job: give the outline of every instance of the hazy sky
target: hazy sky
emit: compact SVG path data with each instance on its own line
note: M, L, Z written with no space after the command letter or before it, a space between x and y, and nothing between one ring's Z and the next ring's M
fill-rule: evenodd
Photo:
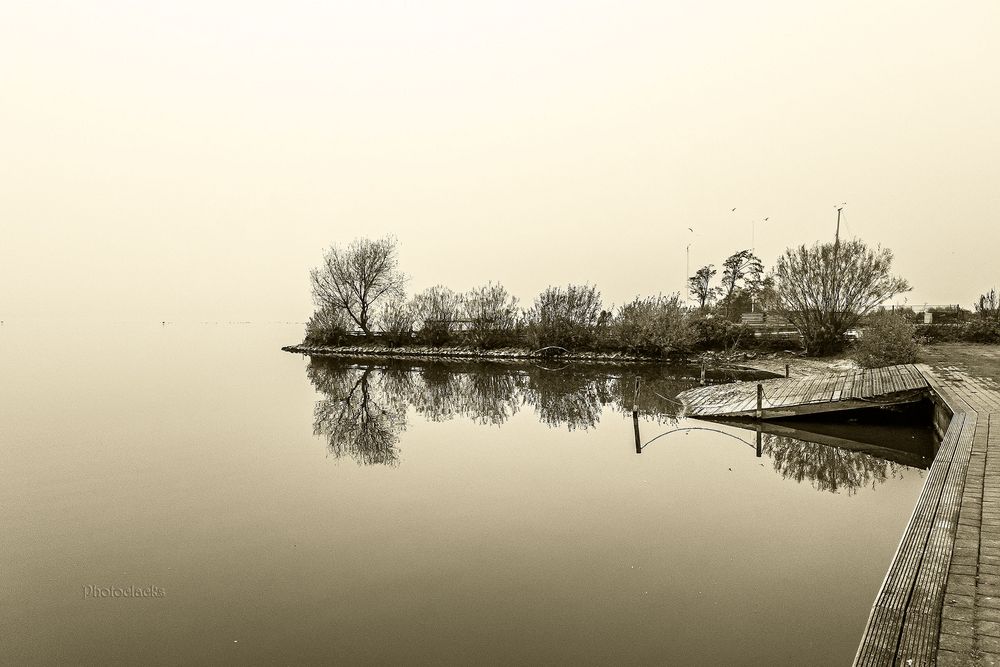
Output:
M1000 281L994 262L1000 237L1000 4L996 0L865 2L742 1L642 2L427 2L22 1L0 3L0 320L57 316L169 320L304 320L311 310L307 270L319 262L325 246L361 235L396 234L412 292L440 282L459 290L497 279L526 301L549 283L595 281L609 303L683 288L686 244L691 243L691 270L751 244L751 220L771 218L757 227L756 248L769 266L785 246L833 238L836 202L846 201L844 233L893 248L899 272L914 285L910 303L964 303Z

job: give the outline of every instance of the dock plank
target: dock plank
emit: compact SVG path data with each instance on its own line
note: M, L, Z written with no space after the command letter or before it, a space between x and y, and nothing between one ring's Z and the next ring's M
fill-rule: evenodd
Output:
M890 367L882 369L796 378L778 378L760 381L764 391L762 418L776 418L825 412L840 409L857 409L857 399L877 399L882 404L911 402L920 398L910 390L928 387L925 381L919 381L911 374L918 371L905 367ZM746 417L755 415L757 382L741 382L700 387L681 393L678 398L684 403L687 415L694 417Z

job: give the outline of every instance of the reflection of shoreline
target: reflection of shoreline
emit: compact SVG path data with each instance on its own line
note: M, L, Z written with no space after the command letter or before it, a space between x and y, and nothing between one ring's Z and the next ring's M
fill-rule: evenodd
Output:
M463 418L480 425L501 426L524 407L532 408L541 422L551 427L585 430L597 426L604 409L609 406L622 414L632 409L634 379L638 374L652 390L639 394L640 411L661 421L675 419L679 403L674 402L677 393L690 387L690 381L677 381L667 374L663 365L647 366L635 365L611 374L607 367L577 366L555 369L529 363L515 365L477 362L417 363L385 359L377 361L320 357L311 359L307 372L316 390L325 396L315 404L314 433L327 439L331 453L338 458L349 456L361 464L398 464L398 436L406 429L406 414L409 407L430 422Z
M643 419L674 426L679 422L677 394L693 385L689 379L677 380L664 365L632 365L622 368L575 365L554 369L531 363L519 364L467 361L370 360L317 357L311 359L306 372L320 396L314 411L313 433L325 439L334 458L351 458L361 465L399 465L399 439L406 427L409 409L430 423L462 418L483 426L501 426L525 408L533 410L539 421L549 427L583 431L597 426L606 408L624 416L632 413L634 403ZM900 475L907 468L925 468L929 459L916 450L903 452L863 441L863 429L839 427L841 434L808 432L788 424L770 422L761 425L761 450L773 461L774 469L787 479L808 480L817 491L852 491L864 485L874 485ZM743 422L726 425L757 431L757 425ZM641 392L635 397L635 377L641 378Z

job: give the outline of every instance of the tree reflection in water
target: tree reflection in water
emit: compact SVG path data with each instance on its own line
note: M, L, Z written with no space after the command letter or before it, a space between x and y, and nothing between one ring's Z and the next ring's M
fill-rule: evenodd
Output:
M536 366L527 371L528 381L524 391L525 402L533 406L541 422L551 427L557 427L565 424L571 431L577 429L586 429L596 426L599 421L603 406L612 402L614 398L610 389L610 377L597 377L568 369L552 370Z
M524 376L510 373L470 373L466 378L468 387L464 394L463 415L479 425L501 426L519 411L523 401Z
M850 496L863 486L877 486L889 479L901 477L907 466L862 452L771 434L763 434L763 453L771 458L775 470L786 479L793 479L798 482L809 480L814 489L836 493L845 490Z
M317 402L314 411L314 434L326 438L331 453L337 458L349 456L360 464L369 465L375 464L398 465L398 450L396 446L401 432L405 430L406 403L397 398L401 395L389 388L398 389L399 378L393 373L377 372L370 368L317 366L311 364L307 372L316 389L327 396Z
M462 417L480 425L501 426L527 406L549 427L585 430L597 426L605 409L629 416L636 404L645 424L651 421L668 429L679 423L677 393L691 386L691 380L674 379L686 370L660 365L619 367L582 365L553 369L530 363L404 361L394 360L356 360L314 357L310 362L307 375L322 398L315 404L314 433L326 439L330 452L337 458L348 457L363 465L399 465L398 443L410 408L427 421L440 422ZM901 476L910 464L921 466L921 457L911 453L892 454L889 450L850 440L858 435L816 437L790 426L780 427L795 437L766 432L761 434L762 450L782 477L800 482L808 480L819 491L854 493L858 488ZM635 377L641 377L640 395L635 395ZM755 429L745 423L727 425Z
M662 396L674 397L691 383L671 379L669 368L660 365L619 368L592 366L552 369L529 363L408 362L396 360L364 361L319 357L311 359L307 373L316 390L324 396L315 407L314 433L327 439L331 453L338 458L348 456L362 464L398 464L398 437L405 428L408 407L426 420L438 422L462 417L480 425L501 426L527 405L533 409L541 422L549 426L583 430L596 427L606 406L623 413L632 411L634 377L642 376L644 385L657 388L640 394L641 411L661 423L675 419L679 404Z

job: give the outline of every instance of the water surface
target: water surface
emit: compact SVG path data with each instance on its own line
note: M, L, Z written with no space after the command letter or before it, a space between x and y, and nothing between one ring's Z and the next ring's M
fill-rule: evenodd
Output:
M844 664L850 661L880 582L920 490L929 434L920 429L889 435L917 443L901 458L872 456L859 432L823 435L843 440L844 448L763 432L759 458L755 430L680 419L672 398L690 383L666 367L634 367L444 364L309 359L277 350L302 336L300 325L97 325L66 329L8 323L0 329L0 430L2 437L0 663L334 663L343 664L508 662L568 664ZM162 598L85 598L86 587L160 587ZM635 375L641 376L638 455L631 411Z

